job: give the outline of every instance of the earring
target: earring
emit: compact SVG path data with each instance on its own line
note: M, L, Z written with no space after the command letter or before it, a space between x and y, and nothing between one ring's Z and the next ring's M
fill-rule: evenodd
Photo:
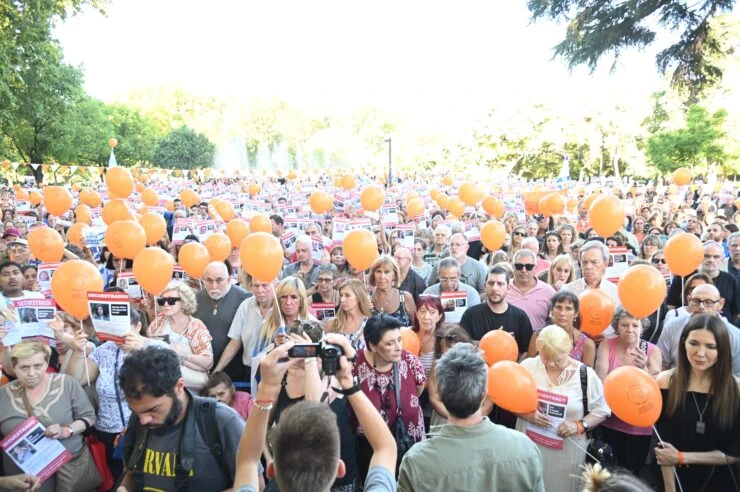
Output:
M375 353L371 351L372 355L373 363L373 369L376 369L376 357Z

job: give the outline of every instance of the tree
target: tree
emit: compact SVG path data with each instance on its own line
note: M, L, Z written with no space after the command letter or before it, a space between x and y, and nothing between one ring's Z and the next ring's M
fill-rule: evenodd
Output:
M185 126L181 126L160 140L154 153L153 163L157 166L167 168L191 169L204 168L211 166L214 157L215 147L204 134L200 134Z
M711 115L704 107L694 105L689 108L684 126L673 130L661 130L654 134L648 139L645 151L652 164L658 168L661 172L668 173L680 167L701 167L702 174L707 175L713 166L718 166L723 171L728 171L723 166L728 157L721 143L725 133L722 127L728 113L724 110L719 110Z
M672 82L676 87L690 88L692 97L721 79L722 71L717 62L732 48L723 47L723 41L712 21L714 17L732 10L735 0L698 0L694 2L674 0L528 0L528 7L534 20L549 18L568 22L565 38L554 49L555 55L564 58L571 68L584 63L593 71L602 57L611 53L617 59L624 48L634 47L642 49L656 41L655 20L663 27L680 33L680 39L674 44L662 50L656 57L657 69L663 74L673 69Z

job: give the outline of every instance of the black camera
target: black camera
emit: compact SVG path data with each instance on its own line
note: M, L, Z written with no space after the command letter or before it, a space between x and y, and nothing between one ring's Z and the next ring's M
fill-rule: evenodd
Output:
M303 344L297 344L288 350L288 356L291 358L304 358L317 357L321 359L323 372L327 375L335 375L339 367L339 360L343 353L342 347L324 342L317 343Z

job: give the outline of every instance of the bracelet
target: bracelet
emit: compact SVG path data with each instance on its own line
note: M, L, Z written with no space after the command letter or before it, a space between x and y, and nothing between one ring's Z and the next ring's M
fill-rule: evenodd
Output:
M358 383L347 389L338 388L333 386L332 387L333 390L337 393L346 396L350 396L362 390L361 389L360 384Z
M265 412L270 412L273 408L274 402L271 400L255 400L253 404L253 407ZM263 403L268 404L264 406L260 404Z
M682 451L678 451L677 456L677 462L680 467L688 467L688 466L685 462L684 458L684 454Z
M581 421L577 421L579 422L576 422L577 434L580 439L581 434L585 431L585 429Z
M74 432L70 425L65 425L61 427L67 430L68 434L68 435L65 439L71 438L74 434Z

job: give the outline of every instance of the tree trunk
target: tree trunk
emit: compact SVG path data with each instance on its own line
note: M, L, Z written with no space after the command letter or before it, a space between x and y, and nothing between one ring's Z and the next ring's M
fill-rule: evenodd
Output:
M40 165L35 169L29 164L27 164L28 168L30 169L35 180L37 185L40 186L43 184L43 169L42 165Z

